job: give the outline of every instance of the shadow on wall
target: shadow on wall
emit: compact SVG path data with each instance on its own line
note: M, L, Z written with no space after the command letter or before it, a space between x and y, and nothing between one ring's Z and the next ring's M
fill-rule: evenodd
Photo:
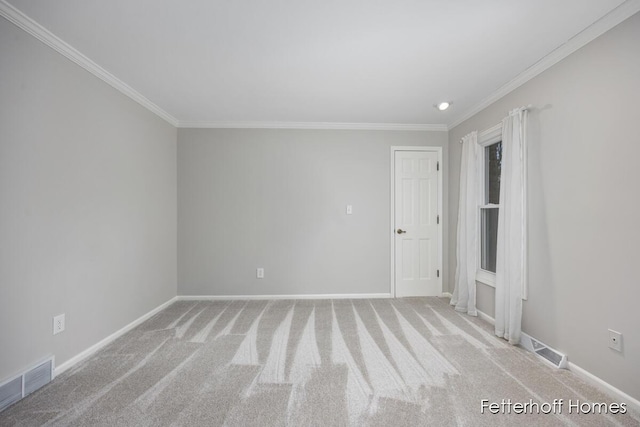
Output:
M554 147L545 146L545 142L541 137L540 116L546 110L553 109L552 105L548 104L542 107L530 109L528 119L528 232L528 300L523 302L523 321L522 328L524 332L546 343L557 342L556 315L556 309L555 305L557 300L554 296L556 285L553 275L554 267L552 263L549 232L547 221L547 207L545 193L545 184L553 185L553 183L545 183L545 172L543 159L548 158L548 154ZM527 310L530 301L532 306L544 306L546 310L536 312ZM533 304L534 300L544 300L544 304ZM546 325L541 329L535 329L532 325Z

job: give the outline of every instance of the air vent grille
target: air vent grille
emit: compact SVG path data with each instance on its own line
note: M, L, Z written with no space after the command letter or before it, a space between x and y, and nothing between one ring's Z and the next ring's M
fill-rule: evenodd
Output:
M20 376L0 386L0 411L1 411L22 398L22 376Z
M51 356L47 361L42 362L13 378L0 385L0 412L19 400L50 382L53 378L54 366L54 360Z
M42 364L25 373L24 378L25 379L24 394L26 396L50 382L52 378L52 364L50 360Z
M524 333L522 333L521 342L521 346L537 355L557 368L566 369L568 365L568 361L567 356Z
M547 347L535 351L537 352L535 353L541 356L555 365L559 367L562 361L563 356L560 354Z

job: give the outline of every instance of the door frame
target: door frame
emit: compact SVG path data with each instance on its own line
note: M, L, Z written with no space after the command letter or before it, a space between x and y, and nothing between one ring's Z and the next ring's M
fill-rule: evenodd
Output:
M390 153L390 233L390 293L392 298L396 298L396 276L395 267L396 263L395 242L395 153L401 151L417 151L434 152L438 154L439 169L437 186L438 190L438 206L437 211L440 218L440 226L438 229L438 264L440 271L440 292L442 296L444 286L443 251L443 231L444 227L443 204L443 183L444 179L443 148L435 146L390 146Z

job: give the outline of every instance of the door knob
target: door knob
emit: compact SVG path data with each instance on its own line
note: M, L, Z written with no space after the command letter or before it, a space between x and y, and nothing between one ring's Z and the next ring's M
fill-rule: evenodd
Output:
M401 229L397 229L397 234L402 234L407 232Z

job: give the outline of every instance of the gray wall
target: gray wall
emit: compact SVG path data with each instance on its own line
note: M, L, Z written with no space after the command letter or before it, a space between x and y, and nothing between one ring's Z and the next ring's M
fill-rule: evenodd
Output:
M180 129L178 133L178 294L183 295L235 295L390 293L390 146L417 145L447 146L447 132L295 130L244 130ZM265 279L256 280L256 267L265 267ZM345 215L346 204L353 204L354 215Z
M0 382L47 355L54 354L58 365L176 295L176 129L153 114L0 17L0 223L0 360ZM66 313L66 331L54 337L52 333L52 315Z
M531 104L535 106L530 115L529 154L529 265L530 295L523 308L523 331L568 354L569 360L638 399L640 395L640 312L637 307L640 295L637 265L640 258L640 141L638 130L640 108L640 13L629 19L540 75L450 131L450 271L455 271L455 251L461 147L458 140L472 130L483 130L499 122L511 108ZM494 289L478 284L478 309L494 316ZM623 332L624 353L620 354L608 348L608 327Z

